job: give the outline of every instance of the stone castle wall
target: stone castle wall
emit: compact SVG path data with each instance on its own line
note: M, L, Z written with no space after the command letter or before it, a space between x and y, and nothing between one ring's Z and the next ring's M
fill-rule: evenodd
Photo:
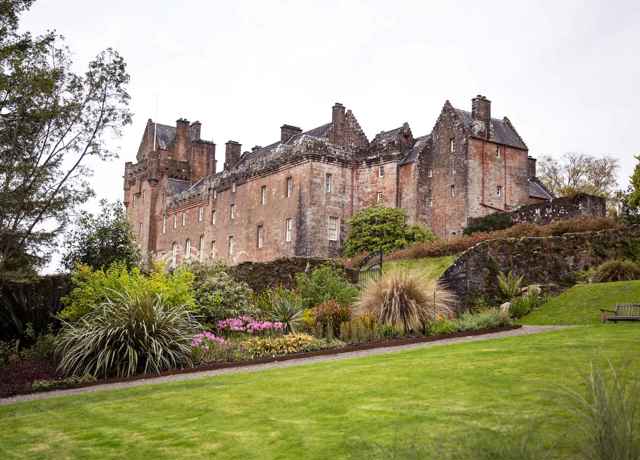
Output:
M511 271L518 276L524 276L524 284L536 284L566 286L575 283L575 272L590 269L610 259L636 257L640 251L640 226L633 226L595 232L574 233L548 237L531 237L489 240L480 243L464 252L445 272L440 280L457 294L463 305L469 305L475 299L482 297L489 299L495 298L498 293L497 280L498 273Z

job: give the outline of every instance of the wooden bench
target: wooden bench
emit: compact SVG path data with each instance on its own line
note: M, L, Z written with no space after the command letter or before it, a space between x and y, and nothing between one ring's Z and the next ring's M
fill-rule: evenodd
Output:
M616 322L621 321L640 321L640 304L616 304L615 310L600 309L603 315L603 322L608 321ZM608 314L613 312L613 315Z

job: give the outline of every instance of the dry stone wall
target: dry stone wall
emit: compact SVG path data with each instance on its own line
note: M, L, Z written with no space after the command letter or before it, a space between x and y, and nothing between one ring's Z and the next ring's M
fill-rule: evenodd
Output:
M473 304L481 297L490 300L495 300L498 294L497 281L497 273L511 271L518 276L523 275L525 284L537 284L567 286L575 283L575 272L592 268L610 259L621 258L637 258L640 254L640 225L595 232L574 233L548 237L531 237L489 240L480 243L464 252L442 276L441 281L457 294L463 307Z

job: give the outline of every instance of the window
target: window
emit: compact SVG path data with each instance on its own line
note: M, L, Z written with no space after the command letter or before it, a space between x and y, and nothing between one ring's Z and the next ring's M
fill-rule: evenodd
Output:
M188 261L191 257L191 243L190 239L187 239L185 243L185 257Z
M232 184L232 193L236 193L236 184L234 181Z
M215 209L211 211L211 224L215 225L216 223L216 213Z
M264 239L264 229L263 225L258 225L257 228L257 248L259 248L259 249L263 247Z
M377 192L377 197L376 199L377 203L382 203L383 201L383 193L381 192Z
M287 198L291 196L293 192L293 182L292 177L287 177L286 182L286 188L285 195Z
M171 266L175 268L177 264L177 245L174 241L172 244L171 261Z
M166 214L163 214L162 221L162 234L166 234L166 230L167 218Z
M384 169L384 165L380 165L378 169L378 173L379 177L384 177L384 173L385 173Z
M260 197L260 204L264 206L265 204L266 206L267 192L267 187L263 185L261 188Z
M132 207L135 207L136 203L136 196L135 192L132 196Z
M198 258L200 262L202 262L204 258L204 235L201 235L199 239L198 254Z
M339 227L338 223L339 221L338 217L332 216L331 215L328 219L328 239L331 241L338 241L339 233Z
M177 214L174 214L173 217L173 228L176 229L177 227Z
M217 198L217 190L214 189L213 192L213 200L216 200Z
M331 193L332 191L332 174L328 173L325 176L325 192L327 193Z
M211 243L210 254L210 256L212 260L216 258L216 242L214 239Z
M286 242L290 242L292 241L293 223L293 219L291 218L287 218L285 222L285 240Z
M450 188L451 197L455 197L455 185L451 185Z
M142 235L142 223L139 223L138 230L138 234L141 235Z
M142 200L144 203L146 195L146 191L143 191L142 194Z
M228 255L231 256L234 254L234 238L233 236L229 236L228 239Z
M450 137L449 148L450 153L454 153L455 151L455 139Z
M235 204L231 204L230 207L230 219L235 219Z
M430 197L428 197L427 201L427 205L429 208L433 207L433 199Z
M428 170L428 177L431 178L433 177L433 171L430 167Z
M187 215L186 217L186 212L183 212L182 215L182 226L185 226L186 225Z
M502 196L502 186L498 185L496 189L496 194L498 197Z
M198 222L202 222L203 220L204 213L204 209L205 208L202 207L198 208Z
M499 145L497 146L496 147L496 158L500 158L501 156L501 150Z

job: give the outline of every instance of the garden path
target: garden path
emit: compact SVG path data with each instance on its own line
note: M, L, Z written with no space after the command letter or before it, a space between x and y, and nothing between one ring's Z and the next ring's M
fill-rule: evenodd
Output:
M81 388L58 390L42 393L36 393L0 399L0 405L10 404L15 402L48 399L56 397L133 387L177 381L182 381L227 374L253 372L276 368L283 368L313 363L354 358L444 345L459 343L482 341L507 337L528 335L563 329L576 326L535 326L525 325L518 329L473 336L451 338L432 342L418 343L362 350L332 355L323 355L278 362L250 365L242 367L229 368L155 377L124 382L111 383Z

